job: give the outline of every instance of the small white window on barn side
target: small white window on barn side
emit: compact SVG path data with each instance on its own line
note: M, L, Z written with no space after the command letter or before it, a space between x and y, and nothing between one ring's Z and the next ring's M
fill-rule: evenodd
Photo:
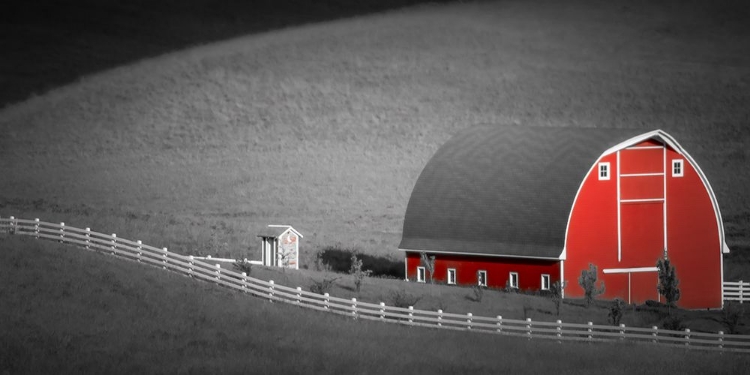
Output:
M603 162L598 164L598 179L601 180L610 180L610 163L608 162Z
M675 159L677 160L672 160L672 177L683 177L684 175L684 163L682 159Z
M548 274L542 274L541 277L541 290L550 290L550 275Z
M447 283L451 285L455 285L456 283L456 269L454 268L449 268L447 271Z
M487 286L487 271L485 270L480 270L477 272L477 276L478 286Z
M516 288L516 290L519 286L519 277L517 272L510 272L509 277L509 284L510 288Z
M418 267L417 270L417 282L421 282L424 283L425 281L425 267Z

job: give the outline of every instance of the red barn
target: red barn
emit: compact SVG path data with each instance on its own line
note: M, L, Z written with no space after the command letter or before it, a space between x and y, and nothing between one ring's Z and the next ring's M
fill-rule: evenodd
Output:
M724 229L717 200L706 177L695 161L672 136L661 130L646 132L630 129L557 128L483 125L462 130L438 150L419 176L407 207L400 250L405 251L407 279L423 282L429 279L429 273L419 257L422 252L435 257L433 280L450 284L467 285L481 284L497 288L511 287L526 290L546 290L557 280L567 280L566 297L582 298L583 292L577 282L582 270L593 264L597 266L599 279L605 281L606 291L602 298L620 298L633 304L658 299L656 262L666 255L675 266L680 283L681 298L677 305L686 308L722 308L723 254L729 251L724 241Z

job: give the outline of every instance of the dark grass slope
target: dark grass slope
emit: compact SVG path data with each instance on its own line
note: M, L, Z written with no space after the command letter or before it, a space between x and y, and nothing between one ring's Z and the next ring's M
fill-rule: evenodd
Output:
M439 149L425 167L416 183L406 211L401 249L443 251L556 258L560 256L564 245L567 222L578 188L586 175L602 153L611 147L633 137L655 129L622 129L560 128L521 126L482 125L471 127L458 133ZM700 147L694 156L700 160L708 158ZM717 184L726 184L725 178L717 177ZM690 154L690 140L686 146Z
M52 88L75 81L80 77L145 58L188 47L217 41L237 36L308 23L330 20L408 6L423 2L425 0L378 0L350 1L328 0L315 1L305 0L225 0L221 1L201 0L168 0L152 1L78 0L70 1L37 0L4 2L0 18L0 47L3 57L0 61L0 108L10 103L20 101L32 94L40 94ZM446 2L440 0L431 3Z

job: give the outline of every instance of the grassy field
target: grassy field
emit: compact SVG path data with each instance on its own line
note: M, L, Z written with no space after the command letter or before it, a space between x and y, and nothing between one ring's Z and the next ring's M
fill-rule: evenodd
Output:
M616 344L558 344L552 341L522 339L491 335L413 328L367 321L355 321L337 316L271 303L161 270L109 256L55 243L0 236L0 293L3 303L0 314L3 330L0 340L0 370L11 374L66 373L341 373L535 373L587 374L678 373L682 374L741 373L750 363L750 356L666 348L648 345Z
M539 0L482 1L418 7L266 32L258 31L352 13L304 10L290 18L243 12L241 2L208 11L206 2L196 8L170 1L151 9L151 2L98 2L79 18L30 12L19 22L4 22L1 66L3 108L0 117L0 215L34 218L110 233L186 254L260 258L255 233L266 224L291 224L302 232L302 264L311 267L315 251L331 244L397 259L404 211L417 176L434 151L456 131L477 123L511 123L524 125L661 128L676 135L706 171L719 200L732 253L726 258L725 279L750 279L749 121L750 117L750 13L745 1ZM0 323L0 371L21 372L242 372L426 372L553 371L565 373L637 372L737 373L748 366L744 357L633 346L570 346L361 323L270 304L169 274L80 250L0 237ZM481 304L471 300L471 290L409 284L394 280L368 280L359 298L379 302L397 290L424 295L417 308L551 320L551 301L489 291ZM254 276L302 287L323 276L313 271L285 272L256 268ZM606 322L604 308L586 310L572 302L564 306L562 320ZM714 315L688 315L693 330L721 330ZM625 315L627 325L658 324L658 317ZM350 283L342 278L331 293L343 297L355 296ZM23 31L36 36L21 47L9 35ZM166 12L159 7L171 4L181 11Z
M4 109L0 114L0 174L13 177L0 180L0 215L26 217L109 231L185 253L259 258L255 233L268 223L292 224L303 233L303 265L322 247L336 244L396 258L405 206L418 173L435 150L458 129L483 122L537 125L663 128L674 133L697 154L719 197L730 245L744 257L750 244L750 200L745 188L750 182L747 172L750 64L750 36L744 3L726 0L709 5L698 2L602 2L583 0L560 2L539 0L433 5L246 36L165 55L83 77L80 81ZM127 31L137 40L147 40L154 27ZM750 277L744 266L726 271L735 278Z

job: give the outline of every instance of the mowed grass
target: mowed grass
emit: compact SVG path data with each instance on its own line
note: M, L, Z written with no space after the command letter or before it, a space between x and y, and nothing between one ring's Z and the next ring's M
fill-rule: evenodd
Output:
M269 302L155 268L78 248L25 238L4 237L0 238L0 294L3 303L0 311L3 333L0 337L0 370L13 374L34 373L451 373L533 373L552 372L564 374L597 373L625 374L640 373L741 373L749 364L749 356L629 344L576 344L427 329L351 319Z
M675 134L705 169L719 199L731 248L744 253L750 245L750 199L746 192L750 108L750 34L746 2L727 0L709 3L672 1L560 1L532 0L433 5L247 36L177 52L84 77L76 83L1 110L0 123L0 215L34 218L105 231L184 253L260 258L255 233L266 224L289 224L302 231L302 265L310 265L316 249L335 244L397 259L404 213L414 182L434 151L456 131L476 123L513 123L525 125L662 128ZM135 40L147 40L154 28L126 29ZM726 272L736 278L750 278L750 271L742 264Z

